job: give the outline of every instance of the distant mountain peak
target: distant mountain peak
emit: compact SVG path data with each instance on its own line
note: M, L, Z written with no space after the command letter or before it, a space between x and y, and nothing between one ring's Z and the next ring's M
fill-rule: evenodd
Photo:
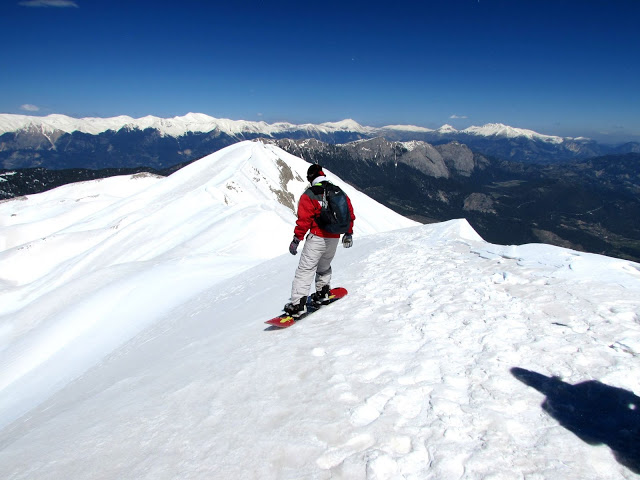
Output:
M456 129L452 126L448 124L446 124L437 129L438 134L439 133L444 134L454 133L458 133L458 130Z
M427 133L435 131L429 128L412 125L388 125L380 128L383 130L391 130L402 131L422 133Z
M539 140L551 143L561 143L565 140L561 137L545 135L536 132L532 130L516 128L500 123L489 123L480 127L476 126L472 126L462 130L462 133L473 135L490 137L493 136L497 136L510 138L525 137L534 140Z
M364 127L354 120L352 119L347 119L337 122L325 122L320 125L338 130L349 131L364 131L366 127Z

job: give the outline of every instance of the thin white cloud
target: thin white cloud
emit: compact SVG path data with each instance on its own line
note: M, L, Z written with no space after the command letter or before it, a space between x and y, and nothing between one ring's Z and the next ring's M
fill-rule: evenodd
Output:
M24 104L20 106L20 109L25 111L32 112L36 112L40 110L40 109L38 106L30 104Z
M78 4L72 0L25 0L18 3L20 6L31 7L50 7L67 8L71 7L75 8L79 8Z
M466 119L469 118L465 115L458 115L454 114L449 117L451 119Z

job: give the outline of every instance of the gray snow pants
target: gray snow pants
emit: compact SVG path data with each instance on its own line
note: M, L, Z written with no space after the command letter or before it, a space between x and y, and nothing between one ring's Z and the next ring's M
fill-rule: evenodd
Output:
M332 270L331 263L335 255L340 238L326 238L309 234L306 239L298 267L296 271L292 286L291 303L297 303L304 296L308 296L311 284L315 275L315 281L316 291L320 290L323 286L330 284Z

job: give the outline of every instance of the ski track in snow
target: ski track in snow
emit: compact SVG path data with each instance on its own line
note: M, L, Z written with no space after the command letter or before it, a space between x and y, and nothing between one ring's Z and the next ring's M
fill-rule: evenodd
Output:
M638 477L616 459L609 445L581 440L542 408L546 395L520 381L511 369L518 368L573 385L593 380L640 395L640 265L543 245L505 247L484 243L463 220L356 237L353 249L340 249L335 261L333 286L346 286L350 295L284 330L270 331L262 322L280 310L288 294L298 258L287 254L234 274L223 282L194 281L200 292L165 309L148 326L39 406L0 431L0 477L8 479L114 478L183 479L242 478L279 479L630 479Z

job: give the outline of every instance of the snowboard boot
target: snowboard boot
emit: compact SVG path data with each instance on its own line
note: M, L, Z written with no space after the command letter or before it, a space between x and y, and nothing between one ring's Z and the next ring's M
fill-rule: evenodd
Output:
M330 289L330 285L325 285L322 289L316 292L311 295L311 300L314 306L318 308L323 305L327 305L329 303Z
M303 314L307 312L307 296L303 296L297 303L287 303L284 307L284 312L294 318L297 318Z

